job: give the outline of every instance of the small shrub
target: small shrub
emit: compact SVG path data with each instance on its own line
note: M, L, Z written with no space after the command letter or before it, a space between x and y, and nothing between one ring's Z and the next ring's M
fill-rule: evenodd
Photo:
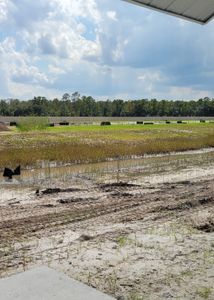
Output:
M63 121L59 122L59 125L64 126L68 126L69 124L70 123L66 121Z
M178 124L182 124L183 123L182 120L178 120L177 123Z
M201 118L200 123L206 123L206 121L202 119Z
M152 122L144 122L144 125L154 125L154 123Z
M10 124L10 126L17 126L17 122L13 121L11 121Z
M103 121L99 124L102 126L107 126L111 125L111 122L107 121Z
M135 123L140 124L144 124L144 122L142 121L138 121Z
M171 124L171 122L167 120L166 119L166 124Z
M54 127L56 125L53 123L49 123L49 127Z

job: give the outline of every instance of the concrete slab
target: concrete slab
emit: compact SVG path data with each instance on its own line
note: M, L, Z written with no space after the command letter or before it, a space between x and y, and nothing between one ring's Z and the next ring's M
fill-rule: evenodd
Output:
M34 269L6 278L0 280L0 300L113 300L113 298L83 284L77 281L72 279L65 275L47 267L41 267Z

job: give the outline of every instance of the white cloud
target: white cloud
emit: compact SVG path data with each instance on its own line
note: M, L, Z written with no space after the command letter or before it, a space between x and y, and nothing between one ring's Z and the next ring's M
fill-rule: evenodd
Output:
M170 87L169 92L169 96L170 94L172 99L174 99L176 97L178 99L186 99L191 100L198 99L206 97L213 97L213 93L211 91L207 90L194 90L193 88L189 87L178 87L174 86L176 87Z
M48 98L49 99L53 99L57 97L60 99L62 95L62 92L56 89L51 88L51 89L37 85L33 84L29 84L13 82L9 82L8 85L8 89L9 87L11 97L13 97L26 100L31 99L35 96L44 96Z
M0 23L4 22L7 18L7 9L8 1L6 0L0 0Z
M39 53L43 55L49 55L58 56L59 58L72 60L76 62L83 57L90 57L99 56L100 51L100 47L98 39L91 40L87 38L86 26L83 23L83 19L79 20L78 18L89 18L96 24L99 20L99 14L94 1L80 1L76 0L68 1L52 0L52 6L46 8L47 10L45 14L47 17L33 24L33 31L31 26L23 28L21 34L24 45L27 52L32 54Z
M128 39L122 40L119 38L118 38L114 49L112 51L112 58L114 62L116 62L120 61L124 59L124 54L126 46L128 43Z
M118 21L117 16L117 15L116 11L107 11L107 13L106 13L108 18L114 21Z
M154 71L150 70L151 71L145 71L142 75L138 76L138 79L142 81L159 81L163 80L163 75L160 75L162 74L158 71Z
M100 13L97 8L96 1L94 0L90 0L84 1L86 0L52 0L52 1L56 6L54 11L52 11L51 15L54 15L59 17L63 15L65 17L64 18L68 19L74 17L81 17L85 18L88 17L95 21L97 23L99 23L101 18Z
M25 53L21 53L15 50L15 46L16 46L14 38L6 38L0 45L0 70L2 75L4 86L3 84L4 89L0 91L4 94L8 93L6 94L9 96L17 97L17 94L23 93L24 97L24 89L17 88L15 94L13 94L14 89L13 86L25 85L27 90L28 85L41 86L45 85L43 84L51 83L51 76L49 79L46 74L40 71L37 67L33 65L29 56Z
M47 77L38 70L38 68L32 65L30 57L25 53L22 53L15 50L16 45L15 40L14 38L7 38L0 44L0 48L1 68L11 77L13 77L17 79L17 81L19 77L29 78L27 79L34 82L37 81L47 81Z
M63 74L67 73L66 72L64 69L54 65L50 64L48 67L49 74L50 73L56 75Z
M212 47L214 40L214 22L204 27L138 7L119 0L40 0L34 1L0 0L0 61L1 91L2 95L8 96L12 94L16 97L28 97L43 93L47 95L61 95L66 91L78 91L94 96L114 98L120 95L129 98L145 97L170 98L184 97L188 99L193 96L212 95L214 91L213 83L214 61L214 53Z

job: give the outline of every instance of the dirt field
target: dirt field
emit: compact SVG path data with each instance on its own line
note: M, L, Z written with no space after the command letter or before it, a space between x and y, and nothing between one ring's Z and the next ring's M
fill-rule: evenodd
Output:
M137 163L125 167L122 164L103 173L70 175L65 178L54 177L44 180L39 179L31 183L24 180L21 185L18 181L10 182L1 182L0 211L0 278L40 265L47 265L121 300L164 299L214 299L214 183L214 151L200 152L195 151L187 155L179 154L174 156L147 158L143 164ZM29 173L22 175L29 178Z

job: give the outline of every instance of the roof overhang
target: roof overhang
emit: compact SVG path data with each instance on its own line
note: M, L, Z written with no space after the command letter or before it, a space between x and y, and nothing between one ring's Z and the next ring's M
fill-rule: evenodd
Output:
M172 15L192 21L202 24L205 24L209 22L214 16L214 0L123 0L131 3L146 7L152 9L167 13Z

